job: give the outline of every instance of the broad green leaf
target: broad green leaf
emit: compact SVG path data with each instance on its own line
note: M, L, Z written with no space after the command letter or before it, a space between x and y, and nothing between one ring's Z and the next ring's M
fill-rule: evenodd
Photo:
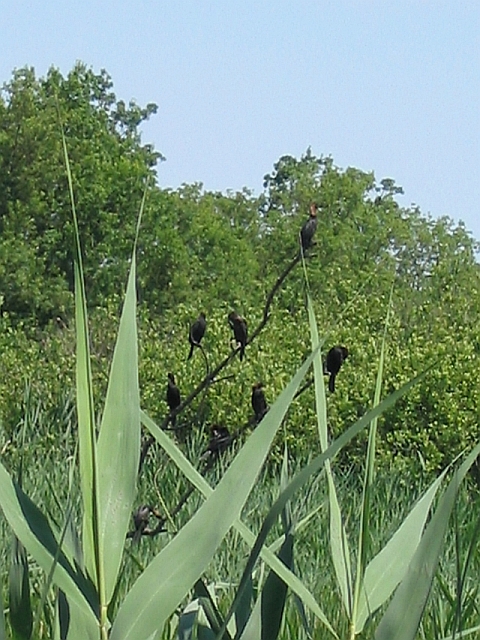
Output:
M360 633L370 615L376 611L391 595L406 573L409 564L418 546L433 500L446 472L445 470L431 485L421 498L417 502L411 511L389 541L383 548L370 562L366 568L359 601L358 613L355 622L355 632Z
M87 314L83 288L83 280L76 262L75 267L75 295L76 353L76 390L78 425L80 479L84 512L83 525L83 541L84 557L87 569L98 588L97 564L95 546L95 540L99 536L94 532L98 528L96 486L96 452L93 395L90 358Z
M439 501L436 511L428 524L409 566L406 575L398 587L387 609L380 622L375 635L375 640L414 640L430 593L434 577L438 564L448 523L456 498L458 489L466 474L480 452L480 444L473 449L459 469L455 473L446 490Z
M349 545L344 526L330 462L326 459L325 468L327 478L329 501L330 529L330 545L333 564L344 607L349 617L351 616L352 604L352 582ZM323 364L320 349L314 360L315 392L319 438L321 451L325 452L328 446L328 430L326 397L323 373ZM310 293L308 295L308 314L310 327L312 350L316 349L320 344L317 325Z
M103 549L106 601L109 602L114 590L119 570L136 491L136 480L138 472L140 449L140 407L138 377L137 336L136 317L135 260L133 256L124 305L110 373L105 405L97 447L99 490L100 524L99 531L101 545Z
M287 585L271 568L261 592L261 636L262 640L277 640L281 628L287 595ZM287 503L282 513L284 532L284 540L278 555L281 562L293 572L294 556L294 538L292 518L290 503ZM288 453L286 445L285 447L281 475L280 491L288 485Z
M270 530L277 520L285 505L293 496L309 479L313 475L323 468L326 461L332 458L356 435L376 417L391 406L426 375L424 371L384 399L378 406L373 408L351 427L340 435L328 448L325 452L314 459L297 474L273 504L262 525L245 567L241 581L234 600L226 617L227 623L236 606L236 601L241 597L243 588L256 562ZM330 624L325 623L331 633L337 637Z
M33 630L33 615L30 594L30 582L27 556L25 548L17 537L13 534L12 541L8 581L9 607L9 618L14 638L30 640ZM22 490L23 469L26 434L29 424L30 413L31 393L30 385L27 384L25 390L25 417L21 431L21 443L20 458L18 467L17 486ZM2 624L3 622L3 608L2 610Z
M261 597L261 640L277 640L279 635L284 611L287 593L287 584L271 569L262 590ZM283 544L279 554L279 558L291 571L293 568L293 560L294 538L293 533L287 533Z
M29 640L31 636L33 627L33 615L31 606L29 573L28 568L28 563L25 549L17 537L13 535L11 557L9 573L9 612L10 622L14 636L20 640Z
M76 446L75 453L71 460L69 472L68 492L68 496L63 525L59 536L57 536L57 551L52 564L44 582L42 590L42 594L37 604L36 613L34 618L33 637L36 638L39 634L42 616L50 591L54 578L55 571L59 557L60 550L64 553L70 565L76 567L77 571L84 573L83 556L81 552L81 546L74 525L72 515L72 503L74 499L73 487L77 455L78 448Z
M237 635L245 629L252 612L254 600L254 587L252 578L251 576L239 601L235 614L235 623L237 631Z
M224 537L239 515L265 460L274 437L293 398L294 394L312 361L311 355L299 370L237 455L214 491L189 521L165 548L161 551L137 580L120 607L112 628L110 640L122 640L134 637L138 640L145 640L156 629L161 630L166 620L206 568Z
M141 418L142 422L156 440L192 484L206 497L212 494L213 490L207 482L192 465L167 434L156 425L147 414L141 411ZM311 593L296 575L287 568L270 549L263 547L260 555L263 561L271 568L287 583L289 587L322 622L326 622L327 618ZM253 548L255 541L255 536L241 520L237 519L233 525L248 545Z
M90 617L71 600L67 600L63 592L59 591L57 599L58 620L57 623L59 640L99 640L99 623Z
M197 639L200 640L215 640L216 637L214 632L208 627L202 624L198 624L197 635Z
M82 540L86 567L101 596L103 590L102 563L100 556L98 529L99 522L98 511L96 444L93 391L89 344L88 323L85 288L83 276L83 265L71 170L66 142L58 103L57 103L66 171L70 197L74 230L74 268L75 302L76 352L76 393L78 424L78 431L80 478L84 511Z
M240 640L259 640L261 636L261 598L257 598L254 608L240 637Z
M13 481L1 463L0 466L0 505L9 524L17 537L42 569L48 573L54 563L56 563L53 580L78 606L86 616L96 621L96 612L98 608L93 587L82 574L74 569L63 552L58 552L57 535L44 515Z
M217 605L214 584L210 592L201 577L196 583L193 590L194 596L198 599L201 606L201 615L199 615L198 636L202 637L215 639L217 633L222 623L222 616ZM227 631L224 636L224 640L231 640L231 635Z
M177 633L178 640L190 640L194 638L195 628L197 624L197 620L200 609L200 605L198 599L196 599L187 605L179 617Z

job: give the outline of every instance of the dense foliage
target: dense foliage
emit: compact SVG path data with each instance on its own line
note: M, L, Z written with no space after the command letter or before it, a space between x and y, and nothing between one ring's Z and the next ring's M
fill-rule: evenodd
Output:
M47 409L62 404L73 370L72 225L59 122L63 123L71 160L75 196L85 257L85 276L93 330L94 375L105 381L141 198L147 187L146 207L139 239L137 288L140 305L140 381L143 407L158 420L167 412L164 399L167 371L174 371L184 397L205 374L201 356L186 363L188 323L204 310L208 324L204 344L211 366L231 350L227 314L233 307L248 319L250 332L260 322L267 294L298 249L298 232L312 201L318 204L319 220L314 246L307 259L307 273L321 332L327 337L326 345L347 344L351 353L339 376L337 392L328 399L332 434L338 434L371 406L383 326L392 284L394 288L385 376L386 391L392 390L426 367L432 367L424 381L381 419L378 449L385 464L424 464L428 470L442 467L477 438L480 407L479 339L480 285L476 243L463 225L422 215L418 209L400 207L395 196L402 190L390 179L380 180L355 168L340 169L331 158L315 157L309 150L299 159L284 155L265 178L263 193L212 193L195 184L168 191L157 185L155 165L162 156L140 140L140 126L156 109L116 100L108 74L96 74L79 63L65 78L55 68L38 80L31 69L18 70L3 88L0 99L0 418L3 429L2 448L15 433L20 419L25 381ZM195 425L221 422L235 428L248 422L251 383L263 379L267 397L274 398L311 348L304 299L304 276L298 264L274 299L269 323L247 350L242 366L236 361L183 418ZM287 438L293 450L306 451L316 440L312 388L300 395L288 417ZM364 443L361 439L349 448L346 463L363 458Z

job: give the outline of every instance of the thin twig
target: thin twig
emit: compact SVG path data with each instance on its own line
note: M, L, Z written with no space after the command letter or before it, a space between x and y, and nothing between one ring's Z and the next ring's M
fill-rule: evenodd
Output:
M168 518L165 516L161 518L154 512L159 521L155 528L145 528L141 533L142 536L154 537L160 533L167 531L165 525L168 519L172 520L181 510L195 490L195 486L191 485L182 495L174 509L170 513ZM211 454L206 458L204 453L200 460L206 462L200 472L204 476L219 461L221 454L217 452L206 452ZM230 435L228 447L231 447L234 441L238 439L246 429L255 425L255 420L252 418ZM127 533L127 538L132 538L136 531L131 531Z

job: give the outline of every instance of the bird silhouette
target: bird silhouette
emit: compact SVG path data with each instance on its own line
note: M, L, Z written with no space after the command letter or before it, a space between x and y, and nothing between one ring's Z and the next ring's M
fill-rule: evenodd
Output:
M256 382L252 387L251 403L255 416L255 423L258 424L264 416L269 409L265 396L263 389L263 382Z
M235 339L237 346L240 345L240 361L242 361L244 356L248 336L247 323L245 319L236 312L232 311L228 316L228 320L230 325L233 330Z
M311 245L313 237L316 231L318 223L317 214L317 206L314 202L310 206L309 218L304 224L301 229L300 234L301 247L304 253Z
M210 427L210 438L208 446L203 453L202 458L206 454L213 455L217 457L228 448L234 439L227 427L215 424Z
M147 527L149 522L150 515L154 509L149 505L142 505L133 513L134 529L134 533L132 539L132 544L138 544L143 533Z
M202 311L197 319L193 323L190 328L189 337L190 347L190 351L187 360L188 360L192 357L195 346L199 346L202 339L205 333L206 327L206 319L205 315Z
M181 403L181 398L180 391L178 387L175 382L175 378L172 373L168 373L168 380L166 394L166 399L170 412L176 409ZM174 428L176 421L176 415L173 415L171 419L171 423Z
M328 351L324 367L325 373L330 374L329 383L329 391L333 393L335 390L335 379L343 363L348 356L348 350L346 347L337 345L333 347Z

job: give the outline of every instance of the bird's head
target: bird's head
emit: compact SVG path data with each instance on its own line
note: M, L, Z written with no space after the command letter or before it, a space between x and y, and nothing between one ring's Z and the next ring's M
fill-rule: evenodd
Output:
M217 424L214 424L210 426L210 433L211 437L216 437L219 435L221 427Z

